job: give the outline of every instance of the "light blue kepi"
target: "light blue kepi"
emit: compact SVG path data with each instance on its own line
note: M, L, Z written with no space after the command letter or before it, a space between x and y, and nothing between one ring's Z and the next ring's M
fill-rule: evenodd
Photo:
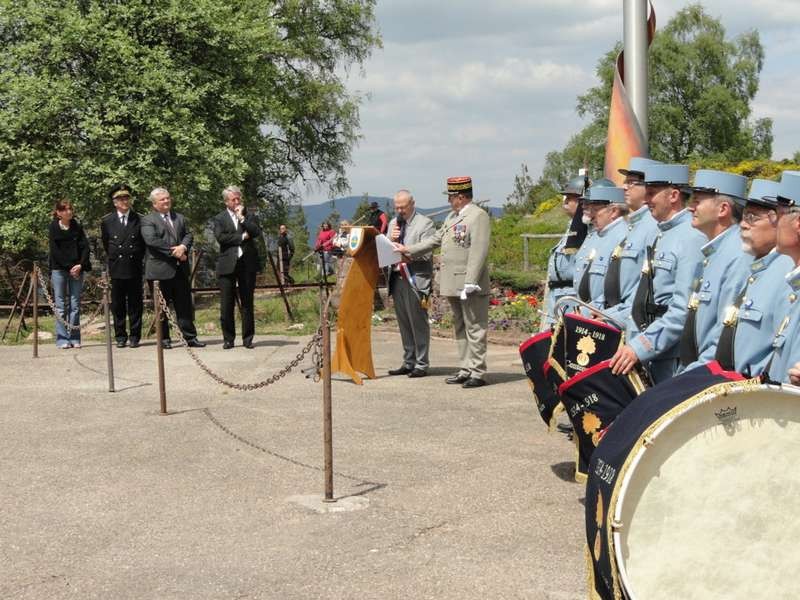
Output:
M657 164L645 165L645 169L644 182L646 186L659 187L667 187L672 186L682 188L687 186L689 182L689 169L688 165L655 163Z
M644 178L647 166L658 164L660 163L651 159L640 157L632 157L627 168L622 168L618 169L618 172L627 177L632 176Z
M741 201L746 198L747 190L747 178L743 176L723 171L709 170L698 170L695 175L694 185L688 186L684 191L696 193L717 194L725 195Z
M776 202L782 206L796 206L800 205L800 171L784 171L781 178L775 198Z
M743 206L749 204L753 204L767 208L777 208L777 195L779 186L778 182L764 179L753 179L751 186L746 199L737 203Z
M608 204L625 205L624 193L623 189L615 186L608 180L603 179L601 182L607 182L611 185L601 185L600 182L596 182L590 187L587 193L581 200L584 204Z

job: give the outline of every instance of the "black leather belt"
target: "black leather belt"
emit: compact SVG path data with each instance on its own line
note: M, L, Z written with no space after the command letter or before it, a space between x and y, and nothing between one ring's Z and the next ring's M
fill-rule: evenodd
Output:
M547 286L552 290L565 288L573 286L573 280L561 280L557 281L550 281Z

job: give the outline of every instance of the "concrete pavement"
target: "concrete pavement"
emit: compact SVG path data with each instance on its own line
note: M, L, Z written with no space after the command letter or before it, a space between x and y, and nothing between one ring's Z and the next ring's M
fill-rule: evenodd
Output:
M150 341L138 349L114 350L117 392L108 394L104 344L90 343L79 350L60 351L51 344L41 346L39 360L32 359L30 346L0 347L0 597L6 599L77 598L127 599L308 598L576 599L585 597L582 486L570 481L574 446L559 434L548 435L537 415L515 347L490 346L488 386L468 391L443 383L456 364L455 343L441 338L432 340L432 375L426 378L387 377L386 370L400 365L399 335L380 331L372 336L378 379L358 386L339 378L333 386L335 495L359 498L360 510L319 514L289 500L295 496L323 493L321 387L296 373L262 391L247 393L224 389L199 370L181 347L166 353L169 416L158 416L155 348ZM228 378L256 382L288 363L308 338L258 337L256 349L223 351L219 339L198 353Z

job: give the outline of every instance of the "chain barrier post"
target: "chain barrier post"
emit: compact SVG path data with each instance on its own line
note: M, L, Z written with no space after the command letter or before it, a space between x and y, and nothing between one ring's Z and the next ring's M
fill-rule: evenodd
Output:
M38 343L39 339L38 330L38 294L39 272L38 264L34 261L33 266L33 271L30 284L33 298L33 358L38 358ZM24 317L24 308L22 314Z
M324 502L335 502L333 487L333 455L332 440L331 363L331 351L328 303L326 302L323 307L321 323L322 335L322 363L324 432L324 454L325 488Z
M115 392L115 387L113 361L113 354L111 336L110 304L109 291L110 283L107 271L103 273L103 304L105 320L106 338L107 360L108 379L109 387L109 392Z
M155 310L155 316L154 320L156 331L156 340L159 390L160 398L160 415L167 415L166 395L165 388L164 358L163 353L163 339L162 320L164 316L162 313L161 301L162 297L158 280L153 281L153 299Z

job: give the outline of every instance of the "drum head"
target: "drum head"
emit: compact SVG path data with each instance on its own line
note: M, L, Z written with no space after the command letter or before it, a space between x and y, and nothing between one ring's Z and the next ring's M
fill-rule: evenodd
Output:
M800 563L796 549L800 535L800 519L796 518L800 500L800 473L796 464L800 455L800 396L797 389L740 384L725 395L714 392L688 400L654 423L642 439L648 440L630 455L614 507L614 547L622 586L630 599L647 600L684 598L769 599L798 597L794 576Z

